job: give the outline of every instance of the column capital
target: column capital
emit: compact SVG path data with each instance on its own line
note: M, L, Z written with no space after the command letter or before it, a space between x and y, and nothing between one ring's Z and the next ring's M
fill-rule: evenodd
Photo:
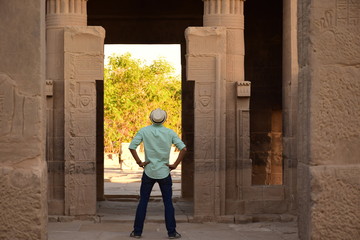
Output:
M46 17L47 27L53 27L76 26L87 26L87 0L47 0L47 5L46 9L47 13Z
M244 29L244 19L243 12L244 0L203 0L204 4L204 26L221 26L233 28L237 28Z

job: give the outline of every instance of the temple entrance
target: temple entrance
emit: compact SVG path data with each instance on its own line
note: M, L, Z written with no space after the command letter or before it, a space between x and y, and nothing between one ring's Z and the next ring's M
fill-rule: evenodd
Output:
M168 117L163 126L173 129L181 138L181 69L180 44L105 44L105 56L104 63L105 69L104 86L104 197L108 200L138 199L140 195L140 186L143 169L136 164L128 149L130 142L137 131L141 128L150 125L149 115L150 111L158 107L167 111ZM181 199L181 165L171 172L173 180L173 198ZM150 195L154 198L161 198L161 192L157 183ZM170 153L170 163L174 163L179 153L174 146ZM137 148L140 159L145 160L143 144ZM126 74L116 74L125 70Z
M183 199L192 199L194 190L193 161L193 134L194 130L193 115L193 82L186 82L185 75L186 64L185 55L186 50L184 33L187 26L202 26L203 6L202 1L193 1L189 0L173 2L163 1L151 2L123 1L120 7L118 1L108 1L104 2L94 1L88 1L88 25L101 26L105 28L106 33L105 44L176 44L180 46L181 61L182 115L182 138L188 147L188 152L181 166L181 172L177 173L179 180L176 184L181 186L181 192L177 193ZM109 197L104 188L104 157L100 157L100 149L97 164L97 197L98 201L104 200L106 196ZM115 193L115 197L119 196Z
M252 185L283 185L282 136L282 52L282 1L271 3L264 1L252 1L244 3L245 29L244 35L246 52L245 57L245 80L251 82L250 119L250 157L253 162L250 180ZM194 82L186 80L186 46L184 32L190 26L203 26L203 1L183 1L169 4L166 0L155 3L128 1L123 2L120 9L115 1L109 1L101 4L91 0L88 4L88 25L103 26L106 31L105 44L179 44L181 48L182 80L182 124L183 138L190 150L182 165L181 197L190 199L194 197L194 104ZM98 186L98 196L105 195ZM283 187L275 190L282 193ZM282 194L277 198L283 199Z

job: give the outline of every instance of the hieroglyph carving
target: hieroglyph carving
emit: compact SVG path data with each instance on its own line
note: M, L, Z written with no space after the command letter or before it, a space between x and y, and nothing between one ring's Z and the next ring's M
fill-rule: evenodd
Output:
M53 80L46 80L46 86L45 90L46 96L50 97L53 96Z
M41 120L40 113L41 99L40 97L28 96L19 92L18 88L13 80L8 75L0 73L0 142L4 144L1 145L0 151L4 161L13 161L17 162L37 156L40 145L39 131ZM27 142L29 143L24 145L25 147L20 150L15 147L22 143ZM32 138L35 141L27 141ZM14 141L20 144L13 144Z
M250 90L251 82L247 81L240 81L242 82L237 82L237 96L240 97L250 97L250 92L251 94Z
M357 0L337 0L336 3L336 24L340 26L341 25L349 26L350 25L359 25L360 13L360 2Z
M198 111L203 114L207 114L211 112L214 113L214 97L215 99L214 92L214 84L212 83L198 83L197 85L196 83L197 89L196 107L196 111Z
M335 27L355 27L359 26L360 20L360 2L356 0L336 0L336 4L331 4L323 13L319 20L314 22L319 26L322 31L324 31L331 29Z

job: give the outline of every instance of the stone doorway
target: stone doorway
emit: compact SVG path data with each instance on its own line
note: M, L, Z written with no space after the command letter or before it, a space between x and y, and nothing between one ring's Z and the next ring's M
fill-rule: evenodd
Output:
M182 196L187 199L194 199L194 192L199 192L198 206L208 198L220 199L216 204L216 215L227 215L248 213L279 212L276 206L282 205L281 212L285 212L290 198L286 191L293 193L296 186L285 181L279 187L271 188L265 187L266 180L261 180L261 174L253 179L252 174L252 167L248 156L249 149L255 149L247 143L248 119L253 122L266 119L266 124L270 125L270 139L281 135L281 126L283 117L282 102L287 100L282 99L282 63L281 54L283 45L282 40L282 2L272 4L258 0L251 4L245 4L241 12L236 12L237 16L245 14L245 18L249 17L244 29L250 29L245 34L246 55L239 54L243 48L241 28L242 18L230 23L229 31L225 30L225 26L213 24L209 19L215 16L204 16L204 6L202 1L180 1L173 3L164 0L154 3L148 2L124 1L120 8L117 1L108 1L104 4L97 1L88 1L88 26L102 26L105 30L105 44L180 44L182 60L182 118L183 138L189 149L187 156L182 165ZM217 176L217 184L212 186L207 186L208 192L203 193L196 190L201 189L198 183L195 190L195 178L202 179L204 184L208 184L207 179L200 168L195 166L196 161L194 152L195 132L195 95L207 95L213 91L210 84L200 84L196 90L196 83L192 79L185 76L190 64L186 59L188 45L185 38L185 31L192 27L198 28L202 31L212 31L218 27L221 31L215 33L221 35L223 42L228 40L232 41L225 49L230 52L220 52L226 59L222 59L222 65L227 67L228 75L224 74L220 79L218 74L214 74L218 65L214 64L213 57L201 57L192 62L194 71L201 70L210 70L213 77L225 82L218 89L226 100L219 103L226 114L217 114L218 127L214 133L216 141L222 146L216 146L216 152L221 153L220 165L213 169L207 160L212 161L207 154L199 156L208 157L203 162L207 167L204 171L211 176ZM97 200L104 200L103 175L103 158L98 155L96 164L97 186ZM260 14L266 20L277 16L276 20L269 21L271 26L264 26L258 27L256 20ZM52 204L50 210L59 209L58 213L64 211L60 208L66 200L59 195L57 201ZM263 89L268 87L270 85L273 100L270 105L263 106L268 93ZM245 56L245 79L234 76L243 71L242 62L235 62ZM273 142L266 140L261 143L271 147L282 147L281 141ZM269 133L269 129L263 132L252 131L255 140ZM58 189L66 189L63 181L54 178ZM212 116L205 116L207 125L212 132ZM210 205L209 209L198 211L202 214L213 213L214 208ZM244 2L239 0L234 0L230 6L243 6ZM281 174L280 178L294 179L290 172ZM198 133L207 135L201 124L197 128ZM242 107L250 100L252 105L251 110ZM213 3L220 4L217 0L208 0L205 4ZM259 61L268 68L250 68L259 66ZM250 82L254 82L255 86L250 95ZM253 186L254 180L259 180L260 187ZM232 20L225 14L214 20L224 18ZM215 153L212 149L203 148L199 151L209 151ZM275 53L276 62L268 56ZM249 32L256 32L249 40ZM197 60L208 62L197 65ZM207 139L200 139L200 143L206 143ZM260 11L256 4L263 4ZM208 109L200 109L205 115ZM60 173L64 165L59 165ZM217 194L209 197L209 192ZM203 24L203 17L208 21ZM227 5L224 0L224 10ZM270 78L263 77L269 74ZM207 103L201 102L204 107ZM275 52L267 51L269 48ZM200 170L200 175L195 170ZM270 204L266 209L265 204ZM98 125L97 130L102 128ZM256 206L261 204L262 208ZM219 154L213 157L218 158Z
M288 184L283 181L284 177L282 155L282 144L281 139L283 119L282 106L282 50L283 46L282 37L282 12L283 8L282 1L271 2L259 0L244 3L245 27L245 44L246 48L245 61L245 80L254 83L252 89L250 107L251 144L250 149L253 160L252 172L250 176L243 176L246 182L250 181L254 185ZM194 195L194 82L186 80L186 45L184 35L185 30L190 26L203 26L204 3L200 1L182 1L176 4L165 1L161 1L154 3L142 3L135 1L124 1L120 9L115 1L109 1L105 3L98 3L94 1L88 1L88 25L103 26L106 31L105 44L141 44L172 43L181 44L182 64L183 68L182 85L184 102L182 110L184 139L189 147L190 151L183 163L182 184L182 197L193 199ZM285 200L284 192L286 187L282 186L280 188L265 190L271 192L277 192L276 200L281 201ZM250 191L266 191L261 187ZM270 166L276 162L275 168ZM265 118L264 125L260 124ZM261 23L256 19L263 19ZM266 196L262 199L267 200Z
M245 20L245 46L246 50L245 59L245 79L251 82L250 117L250 158L252 161L252 185L283 185L282 134L282 108L283 97L282 88L282 73L283 23L283 6L282 1L268 1L258 0L245 2L244 12Z
M182 125L183 139L190 150L182 164L181 179L181 196L186 199L192 199L194 190L193 181L193 134L194 130L193 115L193 82L186 82L185 75L186 64L185 55L186 49L184 33L188 26L202 26L203 5L202 1L193 1L189 0L172 2L162 0L154 2L124 1L123 0L120 7L118 1L108 1L104 2L96 1L88 1L88 25L101 26L105 28L106 33L105 44L180 44L181 48L182 78ZM97 199L100 200L104 199L103 177L103 158L97 162Z

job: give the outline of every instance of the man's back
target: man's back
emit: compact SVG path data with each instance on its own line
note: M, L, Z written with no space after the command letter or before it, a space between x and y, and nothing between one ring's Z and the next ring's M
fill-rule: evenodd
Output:
M161 124L154 124L140 129L132 141L129 147L131 149L136 149L138 145L142 142L144 143L145 155L145 161L151 163L145 166L145 172L149 177L157 179L165 178L170 173L169 167L165 164L169 164L169 157L171 149L172 144L175 144L179 150L183 149L185 145L180 139L174 131L170 129L165 127Z

